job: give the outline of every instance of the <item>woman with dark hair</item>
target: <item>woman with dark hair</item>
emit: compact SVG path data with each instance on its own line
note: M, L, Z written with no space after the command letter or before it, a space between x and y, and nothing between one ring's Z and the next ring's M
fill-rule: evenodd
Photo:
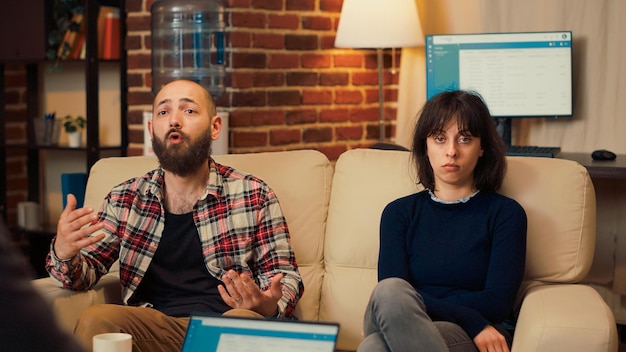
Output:
M358 351L509 351L511 344L513 307L524 274L527 219L523 208L515 201L496 192L501 185L506 171L505 149L486 105L477 93L462 91L448 91L435 96L424 105L415 129L412 152L420 180L425 190L393 201L384 209L381 220L378 271L379 282L372 293L364 318L364 338Z

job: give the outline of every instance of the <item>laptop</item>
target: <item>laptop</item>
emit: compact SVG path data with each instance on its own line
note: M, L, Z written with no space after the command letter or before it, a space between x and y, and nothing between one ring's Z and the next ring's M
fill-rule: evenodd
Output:
M334 352L339 328L338 323L289 320L267 319L259 319L216 315L208 313L192 313L183 345L182 352L301 352Z

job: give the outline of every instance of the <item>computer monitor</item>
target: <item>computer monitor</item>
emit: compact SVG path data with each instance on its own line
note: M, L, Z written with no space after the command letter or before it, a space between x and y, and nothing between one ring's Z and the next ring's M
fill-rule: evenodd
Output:
M510 118L520 118L571 117L573 113L572 52L572 31L553 31L545 32L489 33L465 34L439 34L426 36L426 72L427 100L443 91L460 89L476 91L483 97L493 117L500 121L499 131L507 145L511 145Z

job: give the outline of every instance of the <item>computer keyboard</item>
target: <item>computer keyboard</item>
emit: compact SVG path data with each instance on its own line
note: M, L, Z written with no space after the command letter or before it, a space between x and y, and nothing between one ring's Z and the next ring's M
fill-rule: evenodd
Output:
M559 147L551 147L529 146L508 146L506 153L509 156L520 156L543 157L554 157L560 152L561 148Z

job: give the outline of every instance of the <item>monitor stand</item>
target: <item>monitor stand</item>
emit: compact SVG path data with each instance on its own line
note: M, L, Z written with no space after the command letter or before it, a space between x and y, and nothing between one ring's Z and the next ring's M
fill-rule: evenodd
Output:
M512 123L510 118L497 118L496 121L496 128L497 132L502 139L504 143L506 148L512 147L511 146L511 139Z
M510 118L496 118L496 131L503 140L506 150L507 155L514 156L524 156L547 157L553 157L560 152L560 147L548 147L526 146L513 146L511 142L512 138L512 122Z

